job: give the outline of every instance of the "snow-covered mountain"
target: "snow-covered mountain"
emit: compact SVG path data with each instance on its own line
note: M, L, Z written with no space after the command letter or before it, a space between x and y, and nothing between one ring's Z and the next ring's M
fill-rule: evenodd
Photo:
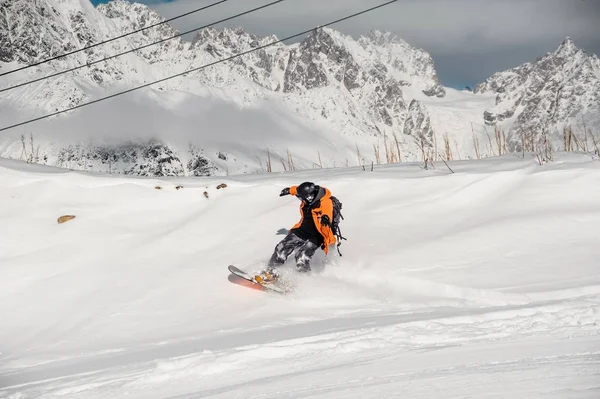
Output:
M524 64L513 69L495 74L475 88L475 93L493 93L497 95L496 104L484 113L485 123L491 125L497 124L508 130L508 142L512 150L521 150L523 137L535 143L544 132L558 138L563 134L563 127L570 125L576 126L582 140L585 134L582 130L584 121L588 118L588 125L596 125L600 117L600 60L596 55L590 54L576 47L571 38L566 38L555 52L547 54L534 62Z
M445 135L462 157L474 156L472 131L484 138L484 111L494 108L495 90L503 90L503 81L486 89L479 87L476 94L445 88L439 82L431 55L388 33L375 31L356 39L325 27L315 31L300 42L287 45L280 43L108 101L3 133L0 139L0 156L16 158L28 156L43 163L68 167L138 174L181 174L248 173L264 166L273 155L277 170L372 162L377 158L373 147L384 146L404 160L421 160L422 147L435 148ZM197 68L278 40L275 36L256 37L243 29L203 29L189 42L180 37L43 81L0 93L0 125L6 126ZM164 21L163 17L145 5L118 0L93 8L88 0L4 0L0 18L0 73ZM0 87L7 87L92 62L178 34L176 30L165 24L63 59L0 78ZM24 147L21 134L34 142ZM487 111L485 120L489 123L491 111Z

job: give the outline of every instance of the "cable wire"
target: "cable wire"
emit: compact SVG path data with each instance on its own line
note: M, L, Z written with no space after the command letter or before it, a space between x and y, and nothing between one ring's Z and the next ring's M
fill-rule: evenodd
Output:
M2 128L0 128L0 132L21 126L41 120L64 113L80 108L107 100L159 83L193 72L219 64L274 45L309 33L321 27L335 24L358 16L375 10L399 1L397 0L392 0L385 3L361 11L339 19L329 22L290 36L272 42L223 59L198 67L164 78L120 92L69 108L46 115Z
M71 72L103 62L152 46L202 29L245 15L249 14L254 12L274 5L287 0L277 0L272 2L237 14L214 22L170 37L135 48L101 59L94 61L69 69L55 73L29 81L5 88L0 89L0 93L35 83Z
M0 73L0 77L4 76L24 70L50 62L68 56L106 44L116 40L121 39L126 37L173 21L207 9L223 3L230 0L222 0L217 2L176 16L166 20L140 29L97 43L69 52L56 56L16 69L2 73Z

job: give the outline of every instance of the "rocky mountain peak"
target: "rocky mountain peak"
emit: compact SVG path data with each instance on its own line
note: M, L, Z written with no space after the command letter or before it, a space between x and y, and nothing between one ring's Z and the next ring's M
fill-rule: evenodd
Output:
M428 96L443 97L447 94L439 80L432 57L424 50L414 47L390 32L382 32L378 30L372 30L366 35L359 38L358 43L369 53L370 57L374 57L383 62L389 65L391 73L399 80L409 82Z
M369 39L373 43L378 44L376 45L382 46L394 44L399 44L410 48L410 45L393 33L388 31L382 31L375 29L370 31L365 37Z
M112 0L110 2L98 5L97 10L104 15L114 21L118 20L131 31L138 30L146 27L164 22L166 19L148 6L143 4L130 2L125 0ZM163 38L173 36L179 32L173 28L168 24L163 24L140 33L146 36L153 36L156 38Z
M108 3L100 4L96 9L102 14L111 20L118 28L122 35L128 33L152 26L155 26L132 35L127 36L126 41L129 42L131 47L139 47L177 35L179 32L168 24L156 25L164 22L166 19L146 5L138 3L131 3L125 0L113 0ZM138 51L136 53L144 58L148 63L152 64L163 61L171 57L173 53L183 50L187 46L181 37L178 37Z
M554 53L556 57L557 56L566 57L574 54L581 50L580 49L576 47L576 46L573 41L570 37L566 37Z
M529 142L535 142L541 134L553 134L560 135L561 126L571 123L588 113L596 114L600 112L600 65L596 56L587 54L576 46L570 38L566 38L555 51L546 55L531 63L526 63L510 70L497 73L476 87L475 93L496 92L496 106L485 111L484 116L485 123L489 125L499 125L508 131L508 139L511 149L519 149L524 136L531 136Z
M76 49L82 40L84 43L89 40L88 33L81 25L82 8L79 1L73 1L69 10L63 10L64 2L53 3L47 0L41 0L33 2L29 0L3 0L1 5L0 20L0 62L10 62L14 61L26 64L30 64L45 58L49 58ZM71 28L77 25L80 31L74 36Z
M201 45L210 42L217 43L230 49L234 49L242 47L246 44L250 48L258 47L261 44L277 40L276 37L272 36L264 38L261 38L255 35L245 31L242 27L228 28L221 28L207 27L198 32L192 42L195 45Z

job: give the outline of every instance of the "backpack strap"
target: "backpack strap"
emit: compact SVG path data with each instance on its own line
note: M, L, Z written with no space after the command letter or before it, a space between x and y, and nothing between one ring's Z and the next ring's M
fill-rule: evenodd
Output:
M338 237L337 250L339 255L342 256L342 254L339 248L342 245L341 240L347 240L346 238L342 236L338 226L337 232L336 235L337 239Z
M334 233L337 239L337 251L341 258L342 254L339 248L342 245L341 240L347 240L346 238L342 236L341 231L338 224L335 225ZM341 219L344 220L344 218L340 211L340 213L339 214Z

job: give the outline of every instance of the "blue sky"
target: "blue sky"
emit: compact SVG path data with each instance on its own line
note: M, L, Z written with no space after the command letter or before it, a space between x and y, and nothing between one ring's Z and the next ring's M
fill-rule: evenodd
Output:
M454 88L472 87L495 73L532 61L548 52L553 52L568 35L576 45L591 53L600 54L600 0L400 0L386 8L330 27L355 37L375 29L391 32L415 47L421 48L432 55L441 83ZM227 22L226 27L240 27L249 32L261 36L273 35L284 37L381 3L387 0L289 0L259 12ZM232 0L213 8L173 22L173 27L181 31L190 30L223 18L269 2L272 0ZM211 3L217 0L129 0L147 4L167 19ZM89 0L94 4L105 3L110 0Z

